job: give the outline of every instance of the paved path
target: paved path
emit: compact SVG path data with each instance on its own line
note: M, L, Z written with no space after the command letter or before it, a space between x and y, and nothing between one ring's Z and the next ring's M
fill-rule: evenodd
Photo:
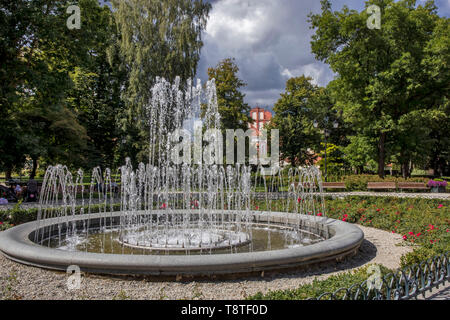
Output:
M442 286L441 285L439 289L435 289L425 295L425 299L422 296L418 297L418 300L446 300L450 300L450 283L445 284L447 285Z

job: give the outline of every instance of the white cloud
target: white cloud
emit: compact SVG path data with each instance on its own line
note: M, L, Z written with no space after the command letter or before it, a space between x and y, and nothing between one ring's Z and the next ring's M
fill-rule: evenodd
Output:
M307 16L311 10L317 11L321 8L318 0L306 0L302 1L294 0L275 1L271 0L222 0L213 3L213 7L204 37L205 46L202 50L202 56L198 76L206 79L206 70L225 58L234 57L240 69L240 76L248 85L245 91L247 95L246 100L250 105L262 104L271 105L279 98L279 94L284 91L285 83L293 74L298 75L298 71L304 66L309 75L316 77L316 82L321 83L323 74L329 72L326 66L315 61L310 49L310 37L312 33L307 22Z
M311 12L320 13L320 0L211 0L213 6L203 40L205 44L202 50L202 55L197 76L205 80L207 76L207 68L216 66L218 62L226 58L234 57L240 69L240 76L248 85L245 90L246 95L246 102L252 106L259 105L273 105L284 90L287 79L304 74L313 78L315 83L324 86L333 78L333 74L327 65L315 60L311 52L310 43L313 32L309 27L307 15ZM362 10L364 6L364 1L338 0L332 0L333 10L340 10L345 3L351 9ZM441 14L448 16L448 9L450 5L450 0L435 0Z

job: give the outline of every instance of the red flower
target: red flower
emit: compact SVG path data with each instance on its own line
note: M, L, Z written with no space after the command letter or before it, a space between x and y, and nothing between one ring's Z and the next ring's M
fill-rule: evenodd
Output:
M302 199L299 197L297 200L298 203L300 203Z
M443 204L439 204L438 209L441 209L443 206Z
M259 207L257 206L256 205L255 210L259 210Z
M324 215L320 212L316 215L318 216L322 216Z
M414 235L414 233L412 232L407 233L410 235Z
M166 203L163 203L161 207L159 208L162 209L166 209L167 207Z
M419 233L417 234L416 235L417 238L419 236L423 234Z
M407 236L405 234L403 237L403 240L407 240Z

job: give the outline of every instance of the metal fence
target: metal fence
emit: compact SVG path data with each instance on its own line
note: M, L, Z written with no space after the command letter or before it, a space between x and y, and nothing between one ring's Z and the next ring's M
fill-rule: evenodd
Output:
M416 298L421 295L425 298L425 294L442 285L450 281L450 252L437 256L418 264L397 271L386 275L378 280L378 284L374 283L373 278L347 288L341 288L332 293L328 292L309 300L406 300Z

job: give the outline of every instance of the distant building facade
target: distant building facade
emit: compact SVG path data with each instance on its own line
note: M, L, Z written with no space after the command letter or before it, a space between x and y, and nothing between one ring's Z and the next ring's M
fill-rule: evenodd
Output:
M272 113L264 108L257 107L250 110L250 116L253 122L248 124L249 129L253 129L252 130L251 142L256 145L257 152L260 153L267 154L267 141L259 141L259 137L262 135L262 131L266 125L270 123L272 119Z
M250 110L250 116L253 120L253 123L248 123L248 127L255 130L255 136L259 136L261 135L261 131L264 127L264 126L269 124L272 119L272 113L264 108L257 107Z

